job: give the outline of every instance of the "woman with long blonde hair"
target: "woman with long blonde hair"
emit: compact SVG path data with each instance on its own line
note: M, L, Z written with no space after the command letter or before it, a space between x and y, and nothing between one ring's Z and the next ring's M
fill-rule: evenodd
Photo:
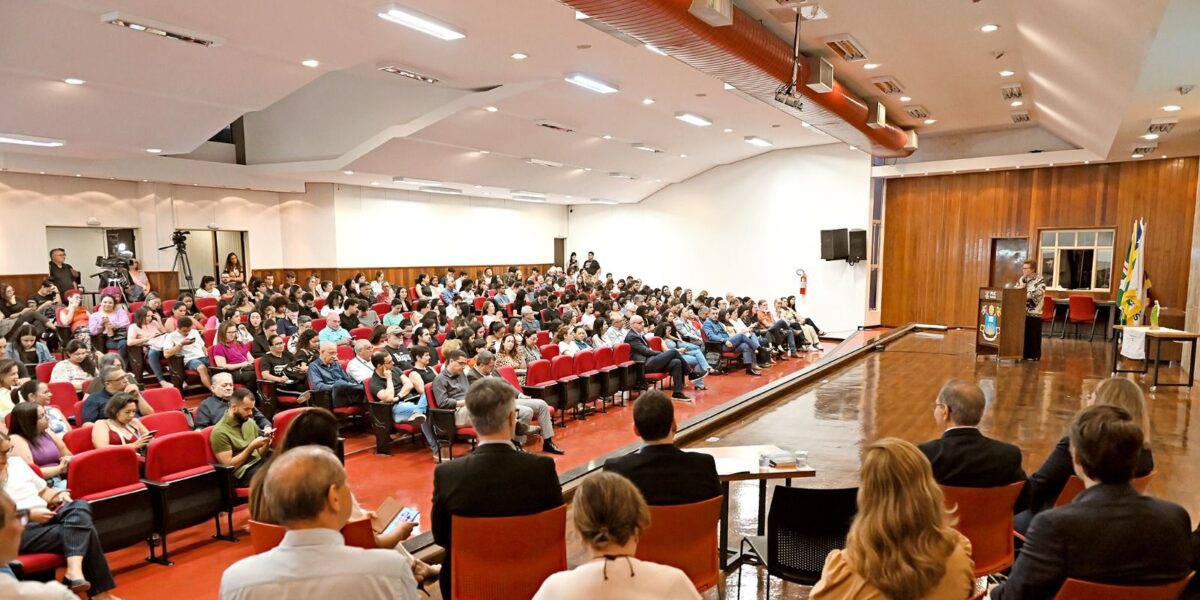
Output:
M955 517L945 508L942 490L934 480L930 463L915 445L896 438L884 438L868 446L863 453L857 513L849 532L845 549L831 552L825 563L821 579L809 594L812 600L846 599L867 600L965 600L974 591L974 579L970 542L954 529Z

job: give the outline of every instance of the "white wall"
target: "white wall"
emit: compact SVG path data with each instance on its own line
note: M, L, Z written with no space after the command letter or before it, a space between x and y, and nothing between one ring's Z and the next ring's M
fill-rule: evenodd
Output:
M821 261L819 230L842 228L869 229L870 158L841 144L776 151L716 168L662 190L637 204L575 206L569 220L568 252L595 251L604 271L618 275L633 274L651 285L678 285L722 295L729 291L758 299L797 294L796 268L807 270L809 289L800 309L827 331L847 331L865 323L867 262L851 266L844 261Z

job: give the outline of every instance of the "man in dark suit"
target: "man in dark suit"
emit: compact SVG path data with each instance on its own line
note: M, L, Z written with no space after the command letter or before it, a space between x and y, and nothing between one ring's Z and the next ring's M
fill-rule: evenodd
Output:
M630 344L631 360L642 364L645 373L666 373L672 378L673 390L672 398L683 400L691 400L682 391L684 383L684 376L687 371L686 364L681 355L674 349L658 352L650 348L648 341L644 335L645 324L642 317L635 315L630 320L631 331L626 335L624 342Z
M519 452L512 445L516 423L515 389L500 378L485 378L471 385L464 400L479 440L477 449L469 455L440 465L435 469L431 518L434 541L446 550L440 577L442 598L451 598L451 530L452 516L475 517L498 517L531 515L562 505L563 499L554 461L548 457Z
M923 443L918 446L931 463L935 480L941 485L959 487L984 488L999 487L1027 480L1022 467L1022 455L1018 446L986 437L977 428L986 406L983 391L974 383L958 380L949 380L942 388L935 403L934 414L938 424L944 431L941 438ZM1028 486L1024 486L1015 504L1014 513L1024 510L1029 504Z
M720 496L722 491L713 457L706 454L683 451L674 445L676 426L672 402L656 389L638 397L633 406L634 431L644 440L644 446L637 452L606 460L604 470L620 474L631 480L642 493L649 505L665 505L688 504Z
M1131 484L1143 440L1140 427L1124 409L1111 405L1094 405L1080 412L1073 421L1070 434L1071 450L1075 472L1083 481L1086 489L1070 504L1038 514L1032 521L1022 550L1006 583L991 590L990 597L994 600L1053 597L1067 578L1118 585L1157 585L1179 580L1190 571L1190 520L1187 512L1179 505L1138 493Z

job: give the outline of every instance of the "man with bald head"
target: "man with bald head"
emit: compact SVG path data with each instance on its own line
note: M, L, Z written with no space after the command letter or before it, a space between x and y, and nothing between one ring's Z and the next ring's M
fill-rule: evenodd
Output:
M630 344L631 356L632 360L643 365L644 373L666 373L672 378L673 390L672 398L682 400L691 399L683 393L684 377L688 370L682 357L676 350L672 349L659 352L652 350L644 333L645 325L642 316L634 315L629 320L631 330L626 336L624 342Z
M350 377L342 367L337 358L337 345L330 341L321 341L319 348L319 359L313 363L309 365L308 373L309 389L314 392L329 392L332 396L332 404L334 408L365 403L365 394L362 384Z
M263 480L263 494L271 515L275 515L287 531L279 545L267 552L243 559L226 569L221 579L220 600L275 600L279 598L336 598L343 600L387 598L417 600L416 583L408 555L391 550L347 547L339 530L349 521L353 501L344 469L332 452L320 446L303 446L288 451L271 463Z
M224 417L228 410L230 400L235 390L232 376L228 373L221 372L212 376L212 394L201 403L194 414L194 425L198 430L216 424ZM253 408L251 419L256 422L260 429L264 429L272 424L257 408Z
M326 327L320 331L318 338L322 343L329 342L338 345L349 345L353 341L348 331L341 326L341 316L337 313L331 312L326 318Z
M941 438L920 444L919 448L931 462L935 481L944 486L983 488L999 487L1026 480L1020 449L1016 445L986 437L978 429L986 404L983 392L976 383L953 379L943 385L935 402L934 417L943 434ZM1022 490L1014 508L1017 513L1027 507L1029 495L1027 484Z

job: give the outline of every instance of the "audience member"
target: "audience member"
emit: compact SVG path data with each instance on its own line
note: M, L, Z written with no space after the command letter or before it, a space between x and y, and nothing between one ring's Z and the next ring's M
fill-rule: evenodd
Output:
M353 502L344 469L330 450L319 446L303 446L288 451L273 462L263 481L265 499L270 512L288 529L280 544L267 552L243 559L229 567L221 577L221 600L275 600L281 598L336 598L343 600L390 598L416 600L416 582L412 574L413 565L401 554L393 551L347 547L340 532L351 516Z
M845 550L833 550L826 559L821 578L809 594L812 600L848 599L931 600L963 600L973 592L975 580L970 541L953 528L957 519L945 508L942 490L935 481L929 463L911 443L895 438L883 438L869 445L863 453L856 514L847 537Z
M345 369L348 376L352 379L360 383L370 380L374 372L375 368L372 364L372 356L374 353L374 349L371 343L367 340L354 340L353 346L355 353L355 357L348 362Z
M59 489L65 487L65 477L72 455L59 436L49 430L48 408L36 403L28 401L19 403L15 406L11 414L10 439L13 445L12 456L17 456L28 464L37 466L46 480L54 482Z
M4 492L0 490L0 565L4 565L0 570L0 597L18 600L24 599L51 600L78 600L77 596L59 582L17 581L7 564L17 559L25 528L30 520L29 510L18 510L12 499Z
M263 464L263 456L269 449L271 439L269 433L263 433L255 419L260 416L255 407L255 399L252 393L243 387L233 391L228 403L228 408L224 416L212 429L210 441L214 455L219 463L234 468L233 474L238 487L248 487L254 474Z
M307 389L307 364L297 364L295 356L285 349L283 338L278 335L271 335L267 342L269 349L268 353L261 357L259 365L262 379L272 383L276 390L301 393L295 401L302 404L307 401L311 394Z
M12 444L7 435L0 433L0 481L4 492L27 521L20 539L18 554L51 553L65 556L66 563L64 583L73 593L87 593L91 599L106 600L117 598L109 592L116 586L92 521L91 508L86 501L72 499L70 491L53 489L20 458L12 455Z
M545 401L526 396L516 389L517 421L524 426L518 425L517 430L527 429L532 420L536 416L543 441L542 450L547 453L559 455L566 453L554 443L553 418ZM484 378L494 378L504 381L496 371L495 356L490 352L485 350L480 352L476 358L475 365L467 370L467 378L470 385ZM523 446L528 434L519 432L514 441L519 448Z
M128 363L128 356L126 348L127 340L127 330L130 324L130 317L124 305L118 303L114 296L106 293L101 296L98 309L89 316L89 330L92 335L101 339L104 346L110 350L116 350L124 362Z
M66 254L64 248L56 248L50 251L50 260L48 268L48 275L58 289L63 292L74 288L78 288L81 282L81 274L70 265L66 263Z
M101 369L97 378L103 387L98 391L87 395L83 402L82 415L84 423L91 423L101 419L108 403L113 396L123 392L130 395L136 404L136 413L139 417L155 413L153 409L144 399L136 384L132 383L123 369L119 366L110 366Z
M687 575L677 568L641 560L634 557L640 536L651 524L648 506L638 490L630 481L615 473L601 472L587 477L576 492L572 504L574 524L589 552L590 560L574 569L553 574L544 581L533 600L689 600L701 598Z
M250 351L250 343L239 340L238 322L234 320L226 320L219 324L216 332L215 341L212 347L213 369L230 374L235 383L248 386L253 385L256 379L253 367L253 358Z
M104 420L97 420L91 428L92 445L96 448L104 448L110 446L129 446L139 451L148 444L154 436L141 422L137 417L139 400L129 392L121 392L113 395L104 406Z
M52 396L48 383L30 379L20 386L17 391L17 405L23 402L37 404L45 409L47 418L47 431L57 436L61 436L72 429L66 416L60 408L51 404Z
M349 376L343 369L337 358L337 347L334 342L320 341L318 360L308 365L308 375L309 389L315 392L327 392L331 394L332 404L335 408L363 403L365 397L362 385Z
M721 310L716 318L709 317L709 309L702 306L697 314L703 320L703 331L708 341L722 344L725 348L742 353L744 363L748 374L754 376L761 376L761 369L756 361L759 345L755 337L744 334L731 335L722 323L726 320L726 312Z
M209 369L209 362L202 335L197 331L193 320L185 317L177 323L176 330L168 335L164 344L164 356L168 358L178 358L172 362L175 387L182 387L185 370L191 370L197 373L204 387L211 388L212 384Z
M64 351L65 359L56 363L51 373L50 383L65 382L71 383L77 392L82 392L86 383L90 382L92 378L96 376L96 371L93 354L89 349L87 344L77 339L72 339L66 346Z
M643 446L636 452L606 460L604 469L624 476L635 484L649 505L669 505L694 503L722 495L722 489L713 457L707 454L683 451L674 445L677 426L672 402L659 390L653 390L639 396L634 403L633 412L634 431L643 441Z
M548 457L519 452L511 444L516 428L515 390L503 381L486 377L472 386L466 394L465 403L478 437L478 448L469 455L438 465L434 471L432 521L433 540L445 549L440 585L443 598L451 598L451 564L452 517L502 517L534 514L562 505L562 494L553 460ZM459 373L467 361L461 352L453 361L461 361Z
M337 345L348 345L353 341L348 331L341 326L341 316L336 313L331 313L326 317L326 327L319 332L319 338L322 343L328 342Z
M643 364L644 373L666 373L671 377L673 388L672 398L683 400L691 399L682 392L684 383L685 369L685 362L678 352L674 350L666 350L659 352L652 350L643 332L645 327L643 317L636 315L630 319L631 331L626 335L624 342L630 345L632 361Z
M1130 484L1145 440L1138 422L1122 407L1098 403L1079 412L1072 422L1069 438L1074 470L1083 481L1086 489L1070 504L1037 514L1030 524L1023 547L1006 582L991 590L990 597L995 600L1053 597L1067 578L1119 585L1154 585L1179 580L1190 572L1191 526L1187 511L1177 504L1138 493Z
M1020 448L1012 444L984 436L977 427L985 410L985 400L983 392L976 383L953 379L943 385L935 402L934 416L938 425L944 432L941 438L922 443L918 447L931 463L934 476L939 485L978 488L999 487L1026 480ZM1015 504L1014 511L1019 512L1029 505L1029 489L1025 486Z

